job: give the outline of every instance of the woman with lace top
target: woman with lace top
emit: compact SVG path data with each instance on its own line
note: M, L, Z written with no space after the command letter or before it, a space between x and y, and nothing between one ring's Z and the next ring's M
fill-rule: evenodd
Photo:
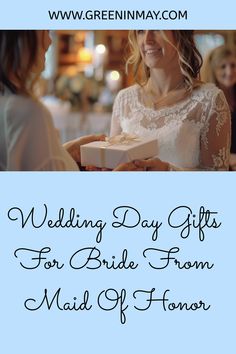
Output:
M19 31L5 31L0 31L0 171L23 171L62 171L66 170L75 171L79 170L78 164L80 163L80 146L89 142L97 140L104 140L104 136L92 136L84 137L69 142L62 146L59 140L59 137L53 125L52 118L49 112L32 93L33 86L36 80L44 68L45 60L45 54L51 42L49 35L49 31L29 31L25 30Z
M222 91L212 84L205 84L199 81L199 73L202 63L202 59L193 41L193 31L180 31L138 30L129 32L129 40L132 51L127 63L133 65L133 71L137 84L120 91L117 96L114 104L111 128L111 136L123 132L140 136L158 138L158 156L152 159L133 162L119 166L118 170L147 170L152 171L185 170L228 170L229 164L230 140L230 112L226 100Z
M202 78L207 82L211 82L215 84L223 91L229 106L231 114L231 145L230 168L235 171L236 167L236 53L235 49L233 49L225 45L222 45L212 50L204 61L204 64L202 70Z

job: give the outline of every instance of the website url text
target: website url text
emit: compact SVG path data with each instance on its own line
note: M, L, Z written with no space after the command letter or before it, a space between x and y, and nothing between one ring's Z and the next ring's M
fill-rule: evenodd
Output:
M87 21L91 20L102 21L107 20L111 21L122 20L171 20L188 20L188 14L187 10L169 10L157 11L151 10L147 11L127 10L98 10L76 11L72 10L68 11L56 10L48 10L48 15L50 20L82 20Z

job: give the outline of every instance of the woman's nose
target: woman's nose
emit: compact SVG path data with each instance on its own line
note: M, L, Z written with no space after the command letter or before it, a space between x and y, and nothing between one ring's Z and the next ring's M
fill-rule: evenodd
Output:
M152 30L147 30L145 36L145 42L153 42L154 40L154 34Z
M232 65L227 65L225 69L225 74L228 76L232 76L234 73L234 69L230 66Z

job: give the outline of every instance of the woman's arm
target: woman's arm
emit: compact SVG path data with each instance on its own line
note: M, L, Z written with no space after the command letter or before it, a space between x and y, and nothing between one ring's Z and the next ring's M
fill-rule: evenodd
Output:
M222 91L219 91L212 99L212 103L210 107L209 112L204 125L201 131L200 169L207 170L224 171L229 169L230 148L231 134L231 117L229 108L224 95Z

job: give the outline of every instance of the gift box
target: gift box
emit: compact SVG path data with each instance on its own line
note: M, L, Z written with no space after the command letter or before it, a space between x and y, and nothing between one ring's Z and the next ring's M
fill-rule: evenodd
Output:
M80 147L81 153L81 166L95 166L101 168L114 169L118 164L130 162L134 160L145 159L153 157L157 154L157 139L143 138L133 135L126 134L122 134L109 138L105 141L97 141L86 144Z

